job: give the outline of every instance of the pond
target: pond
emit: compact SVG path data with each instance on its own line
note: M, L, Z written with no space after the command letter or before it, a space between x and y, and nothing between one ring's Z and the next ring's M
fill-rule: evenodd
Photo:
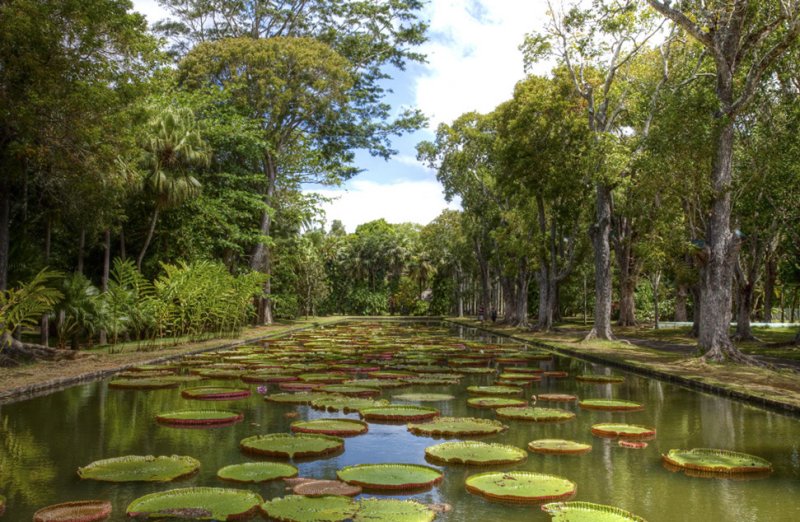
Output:
M343 466L367 463L414 463L433 467L445 473L442 481L429 490L390 496L451 505L453 510L438 515L437 521L545 521L551 519L536 506L490 502L465 490L465 479L472 474L495 470L526 470L564 477L578 485L574 500L613 505L635 513L650 522L700 521L800 521L800 420L740 403L570 358L556 357L528 363L529 367L569 373L567 378L546 377L524 387L524 398L543 393L575 394L581 398L617 398L644 404L643 411L619 412L584 410L572 403L552 405L575 413L574 419L556 423L502 420L510 429L478 440L526 448L531 440L566 439L591 444L591 452L580 455L553 455L528 452L527 460L517 464L479 467L430 463L425 458L425 448L449 440L410 433L404 424L369 422L368 433L345 438L345 451L314 460L298 460L299 476L332 479ZM110 500L115 510L110 520L125 520L125 509L132 500L149 493L193 486L236 487L257 492L265 499L291 494L282 480L252 485L221 481L216 475L219 468L236 463L271 460L242 453L239 441L257 434L288 433L292 422L322 418L359 419L358 413L330 413L311 408L265 401L258 384L247 384L237 380L207 380L201 384L248 387L253 395L243 399L211 402L182 398L181 390L199 383L181 383L181 388L140 391L109 388L107 381L85 384L37 398L0 406L0 494L7 497L6 521L30 521L35 510L54 503L95 498ZM425 363L432 346L469 346L471 354L490 354L503 347L517 349L524 347L461 327L431 323L352 322L296 335L287 341L265 343L267 353L292 354L273 364L319 363L324 354L339 353L338 364L376 364L376 359L365 363L344 352L381 353L380 363L387 368L398 364L397 347L418 354L403 363ZM79 479L75 470L94 461L124 455L186 455L201 461L200 472L171 483L110 483ZM660 457L671 448L720 448L757 455L772 462L774 470L768 477L703 478L668 470ZM494 384L496 374L465 374L457 384L417 384L381 389L382 398L411 393L452 394L453 400L406 404L437 407L443 416L497 418L494 410L468 407L466 387ZM196 408L233 409L244 414L244 421L224 427L196 429L168 427L154 421L157 413ZM643 449L622 448L616 440L593 436L590 426L603 422L622 422L655 427L658 435ZM612 373L625 377L621 384L579 382L575 375ZM456 372L470 365L456 354L449 354L434 364L450 361ZM278 384L267 384L267 393L281 392ZM222 359L194 358L217 365ZM497 364L477 361L485 367Z

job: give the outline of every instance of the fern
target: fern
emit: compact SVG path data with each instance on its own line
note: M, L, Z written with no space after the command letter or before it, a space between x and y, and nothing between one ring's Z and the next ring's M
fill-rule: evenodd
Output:
M42 269L30 282L21 284L18 288L0 292L0 339L7 341L8 335L13 334L17 329L35 326L41 316L52 311L55 305L59 303L63 297L62 293L52 286L53 281L62 276L59 272Z

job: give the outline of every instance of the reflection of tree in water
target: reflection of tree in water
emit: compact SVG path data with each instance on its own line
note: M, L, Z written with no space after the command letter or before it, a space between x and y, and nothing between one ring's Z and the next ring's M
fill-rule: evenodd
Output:
M10 513L14 503L21 501L26 504L33 505L39 505L48 499L52 481L56 474L55 466L50 458L47 445L38 442L31 431L27 430L19 431L12 430L10 426L10 417L6 414L0 421L0 480L0 490L8 499Z
M703 394L699 398L699 407L702 430L700 436L704 447L735 450L737 438L736 428L737 424L734 423L734 415L731 401ZM743 426L743 419L739 419L738 425Z

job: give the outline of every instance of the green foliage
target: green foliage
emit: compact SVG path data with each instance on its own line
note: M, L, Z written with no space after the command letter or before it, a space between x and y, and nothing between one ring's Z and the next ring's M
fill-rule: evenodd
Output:
M60 290L50 286L62 275L57 272L44 269L35 276L30 281L10 290L0 291L0 351L7 341L7 336L16 332L20 329L35 326L42 315L51 312L64 296Z

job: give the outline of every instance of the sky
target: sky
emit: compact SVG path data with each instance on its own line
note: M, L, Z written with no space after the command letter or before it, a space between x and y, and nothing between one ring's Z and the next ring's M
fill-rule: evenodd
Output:
M343 222L348 232L353 232L359 224L384 217L390 223L411 222L426 225L446 208L459 209L459 201L446 202L435 172L416 160L415 146L420 141L433 139L436 127L441 123L449 123L463 113L472 111L487 112L511 97L515 83L524 77L522 56L518 48L526 33L543 27L546 5L544 1L496 0L429 0L420 16L430 24L428 40L419 50L427 56L427 64L412 64L404 71L397 71L385 86L393 91L386 99L393 107L417 107L429 118L426 128L394 140L393 146L399 153L388 162L361 152L356 154L356 164L363 172L340 187L306 187L332 200L322 205L329 225L335 218ZM165 13L154 0L133 0L134 9L146 15L150 24L164 17Z

